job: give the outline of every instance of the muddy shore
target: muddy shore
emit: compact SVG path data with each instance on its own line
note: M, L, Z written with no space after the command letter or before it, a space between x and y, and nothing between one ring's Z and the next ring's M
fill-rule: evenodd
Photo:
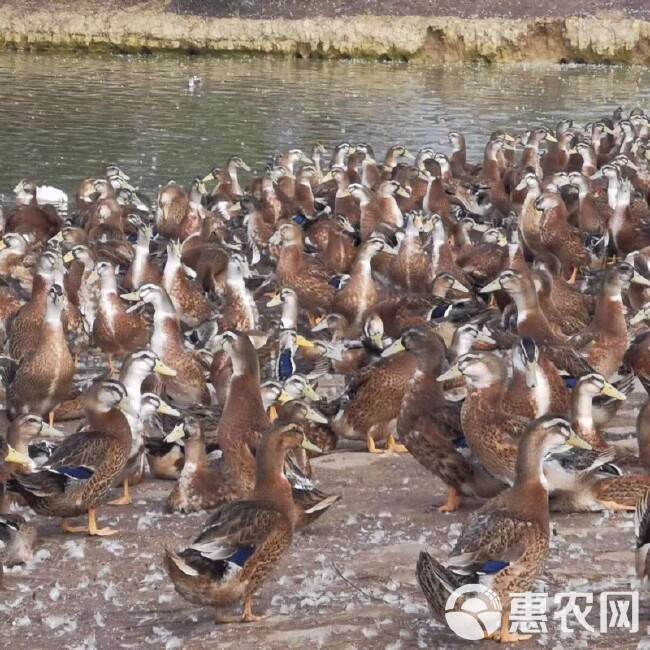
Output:
M117 0L105 2L41 2L9 0L0 6L0 47L21 50L80 50L140 53L171 51L195 54L264 54L308 58L366 58L378 60L419 61L435 64L455 61L637 64L650 65L650 4L642 0L587 0L572 8L575 15L567 15L564 5L554 0L524 0L508 3L441 0L433 4L424 0L361 2L346 0L244 2L195 0Z

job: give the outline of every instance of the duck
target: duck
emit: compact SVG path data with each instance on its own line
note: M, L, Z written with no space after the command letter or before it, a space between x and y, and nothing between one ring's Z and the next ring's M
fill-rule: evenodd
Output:
M40 206L37 200L37 185L30 179L22 179L13 190L16 196L17 209L8 218L6 224L6 232L17 232L28 238L33 243L44 243L56 234L64 224L62 219L53 207L48 205Z
M539 348L533 339L528 337L522 337L512 351L512 376L508 384L504 397L505 409L512 414L531 419L535 419L550 412L567 418L571 410L571 394L564 378L559 371L546 355L540 354Z
M185 346L181 334L179 320L173 305L164 288L148 283L136 291L121 295L122 299L150 304L154 306L154 326L150 341L150 348L162 362L177 373L173 376L166 376L162 383L162 393L170 399L173 406L185 407L197 405L209 406L211 402L210 394L205 380L204 369L194 352Z
M301 306L310 312L329 312L336 290L329 282L331 276L327 268L316 260L305 257L302 236L297 226L291 223L281 224L271 239L272 245L282 245L276 270L278 284L282 287L289 287L296 292Z
M488 586L498 597L502 608L500 628L490 637L501 643L510 643L530 639L532 635L513 632L509 621L512 593L529 593L543 569L549 553L549 501L548 490L542 469L545 455L568 445L580 448L586 446L571 429L567 421L552 415L547 415L532 422L523 433L517 452L515 483L470 514L447 561L443 565L426 550L421 550L416 567L416 577L435 618L444 623L448 599L455 590L470 583ZM459 608L463 601L456 601Z
M114 357L123 358L128 354L145 347L149 342L151 332L149 323L142 314L126 308L117 293L117 280L114 267L108 261L101 261L96 264L95 270L100 280L100 294L92 330L94 342L101 351L108 355L108 361L111 372L115 372Z
M360 332L365 314L379 302L380 296L372 275L371 263L373 256L384 249L384 240L380 237L369 237L359 249L348 281L345 286L336 293L331 303L331 309L334 313L341 314L347 321L352 331Z
M220 170L215 168L203 178L203 182L208 182L212 180L218 180L217 184L210 194L211 198L217 195L223 195L227 196L231 203L236 203L238 199L244 195L238 176L239 169L250 173L250 168L237 154L229 157L224 168Z
M223 317L220 323L220 330L254 331L259 329L259 313L252 293L246 286L245 281L251 274L247 261L242 255L232 254L228 262L225 293L223 307Z
M143 435L144 420L155 413L165 414L174 417L180 417L180 412L172 408L157 395L153 401L147 394L142 392L142 388L148 377L154 374L173 377L176 373L173 369L163 364L154 352L144 349L130 354L125 358L120 371L119 380L125 387L131 410L136 413L137 417L125 413L132 435L132 447L126 466L116 481L116 485L123 487L123 495L119 498L110 502L111 505L128 505L132 503L132 499L130 495L130 486L141 482L144 474L144 461L145 443Z
M116 534L117 530L97 527L96 508L107 497L112 485L126 465L130 453L132 441L130 427L126 418L120 407L128 409L126 390L122 384L114 380L96 380L87 395L88 415L91 431L83 431L66 436L50 458L48 464L29 474L15 474L8 488L24 498L29 507L39 515L60 517L62 521L62 531L70 533L84 532L92 536L106 536ZM76 527L68 524L68 519L88 513L88 526Z
M157 208L154 220L154 224L157 231L162 236L170 240L178 239L180 235L190 209L189 197L183 189L172 181L162 188L159 193L157 203Z
M395 440L397 419L399 415L403 396L417 368L417 359L413 354L406 350L394 355L392 350L388 358L381 358L378 362L361 369L348 385L345 392L347 402L339 411L331 422L332 428L340 438L366 441L367 448L370 453L378 453L404 450ZM377 449L376 441L386 440L384 450ZM389 348L382 352L382 356L387 355Z
M182 324L189 328L194 327L208 319L213 313L212 307L200 288L191 280L182 264L182 253L180 241L171 241L167 247L167 259L163 273L163 280L162 285L170 299Z
M396 427L397 435L411 455L424 467L442 480L448 488L447 501L438 509L442 512L452 512L459 508L462 495L494 496L505 485L499 481L495 481L479 466L467 460L459 450L462 435L460 405L445 400L441 384L437 381L445 362L445 346L439 335L429 329L421 327L409 327L404 330L400 338L383 352L381 356L390 356L406 349L417 358L418 367L402 400Z
M228 480L227 471L222 462L216 467L209 463L207 458L205 441L202 430L196 418L189 416L164 438L167 444L182 440L184 449L184 462L178 479L167 498L164 510L169 513L179 512L183 513L198 512L204 510L210 510L229 501L227 493L231 486Z
M129 266L124 278L124 288L128 291L135 291L145 284L160 284L162 279L162 275L160 271L154 264L150 255L150 245L153 235L153 228L148 224L141 222L138 226L138 231L137 238L134 248L133 260Z
M635 565L637 577L641 580L646 588L650 587L650 490L647 490L642 498L636 503L634 523L636 543L635 556Z
M47 301L48 292L62 268L62 261L55 251L46 250L38 258L34 272L31 294L29 301L21 307L7 325L7 351L14 360L20 361L21 357L38 345L40 337L40 326L43 320Z
M298 425L290 424L274 428L261 440L256 459L256 475L254 489L247 498L223 505L212 514L201 532L192 544L180 552L165 549L165 567L176 589L181 596L193 603L213 607L215 623L250 622L264 618L253 613L252 606L253 597L291 545L295 524L295 515L290 484L284 473L285 456L289 450L301 447L314 451L318 449L306 439ZM222 610L243 600L243 613L241 617L234 618L224 615Z
M33 546L37 536L37 532L35 527L27 523L24 517L16 513L0 514L0 589L4 588L4 566L11 567L29 562L33 555Z
M14 419L21 414L32 413L43 417L49 415L51 427L53 421L55 408L71 393L75 365L64 334L61 316L65 299L61 285L54 283L48 291L43 322L39 334L39 341L36 346L23 355L7 390L7 411L10 419Z
M9 424L5 436L7 443L18 452L30 458L38 465L45 464L58 444L47 439L38 444L33 442L36 438L45 436L56 439L62 439L66 434L51 426L36 414L21 414ZM41 453L45 449L47 450L46 454Z
M650 286L650 282L640 274L628 263L623 262L607 269L602 278L597 299L596 313L589 328L571 339L574 346L578 348L595 371L609 378L617 371L621 364L628 346L627 327L621 294L622 288L632 282L644 286Z

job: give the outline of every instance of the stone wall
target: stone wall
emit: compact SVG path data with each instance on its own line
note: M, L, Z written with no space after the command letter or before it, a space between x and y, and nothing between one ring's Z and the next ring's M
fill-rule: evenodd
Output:
M6 2L0 8L0 46L19 50L78 49L140 53L159 51L180 51L194 53L247 53L326 58L371 58L383 60L425 60L433 63L459 61L516 62L570 62L650 64L650 21L603 14L585 17L508 19L401 16L352 16L344 18L317 17L295 20L280 18L261 20L242 18L197 16L167 12L165 2L148 2L117 7L99 3L89 11L86 3L81 11L78 3L52 3L47 11L39 3L26 11L22 3Z

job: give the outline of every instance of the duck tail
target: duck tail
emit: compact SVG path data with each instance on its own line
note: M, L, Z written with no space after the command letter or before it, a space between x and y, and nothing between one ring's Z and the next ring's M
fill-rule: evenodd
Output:
M650 588L650 490L649 488L639 500L636 506L634 521L636 540L636 546L635 563L637 575L643 582L646 588Z
M428 603L434 617L441 622L445 622L445 608L448 598L457 588L463 584L463 580L432 557L432 555L424 549L420 552L416 567L416 577Z

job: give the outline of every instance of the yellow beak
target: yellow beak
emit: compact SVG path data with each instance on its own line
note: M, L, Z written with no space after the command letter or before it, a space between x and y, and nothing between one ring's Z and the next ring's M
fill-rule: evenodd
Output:
M302 393L304 398L314 401L320 401L320 396L313 388L310 384L306 384L304 388Z
M407 350L403 344L401 337L395 341L387 348L381 353L381 357L388 357L394 355L398 353Z
M239 212L241 209L241 204L238 202L229 207L228 210L228 212L234 212L232 213Z
M289 393L285 390L283 388L277 400L279 404L283 404L293 399Z
M315 445L304 436L300 446L304 449L308 451L311 451L317 453L322 453L323 451L322 449Z
M399 196L406 198L410 198L410 193L407 189L403 187L399 187L396 192Z
M555 143L559 142L558 141L556 137L549 133L547 133L546 140Z
M275 422L278 418L278 414L277 410L275 406L271 405L269 408L268 417L271 422Z
M10 462L23 465L31 465L33 464L30 458L24 454L16 450L12 447L8 445L8 451L5 457L5 462Z
M176 417L180 417L180 412L169 405L165 402L161 400L156 412L163 415L167 415Z
M66 264L72 263L71 262L75 259L72 251L68 251L64 256L62 261Z
M377 333L377 334L372 335L371 340L375 347L379 349L383 349L383 340L381 334Z
M177 375L177 371L168 366L158 359L155 364L153 369L155 373L166 376L172 376L172 377Z
M282 300L281 297L279 293L276 293L267 303L267 307L273 307L278 306L282 304Z
M334 179L332 172L329 172L322 177L321 183L326 183Z
M611 397L620 401L626 401L626 396L610 383L606 382L601 391L601 394L605 396Z
M307 420L317 423L324 424L328 424L328 419L321 413L315 409L310 407L307 411L306 416Z
M140 300L140 299L139 291L131 292L131 293L122 294L120 297L125 300L133 302L136 302Z
M585 450L592 450L592 446L586 441L575 433L572 429L569 437L566 442L570 446Z
M438 382L442 382L462 377L462 374L459 368L457 363L452 366L445 372L438 377L437 380Z
M172 431L166 436L164 440L168 443L176 442L180 440L184 437L184 431L183 424L181 423L176 425Z
M409 160L413 160L415 159L415 155L411 152L409 150L405 150L402 157Z
M501 283L498 277L493 281L481 289L480 290L481 293L489 293L498 291L502 289Z
M296 345L300 347L309 348L310 348L314 347L314 343L306 339L301 335L297 335L296 340Z

